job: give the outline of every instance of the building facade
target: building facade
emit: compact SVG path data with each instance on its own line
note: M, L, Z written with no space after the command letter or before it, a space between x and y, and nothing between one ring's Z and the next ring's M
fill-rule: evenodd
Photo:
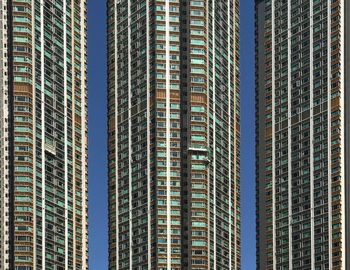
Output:
M62 270L88 269L87 260L87 118L86 52L86 0L15 0L7 1L0 1L0 153L1 157L0 170L0 270L30 270L49 269Z
M294 0L256 0L256 66L257 196L257 269L350 269L349 199L350 185L349 147L350 125L349 61L350 35L350 2L342 0L312 0L308 1Z
M109 269L240 269L240 144L239 47L239 0L143 0L139 1L123 0L108 0L108 107L109 157Z

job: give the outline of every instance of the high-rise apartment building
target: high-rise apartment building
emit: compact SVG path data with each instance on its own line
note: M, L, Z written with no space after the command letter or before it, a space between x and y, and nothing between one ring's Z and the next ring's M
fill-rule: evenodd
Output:
M240 138L239 53L239 0L143 0L139 1L123 0L108 0L108 79L109 151L109 269L240 269Z
M350 33L350 2L343 0L256 0L256 62L257 162L257 263L258 269L310 269L314 270L327 269L350 269L350 198L349 194L350 190L350 96L349 87L350 69L349 65Z
M66 270L87 269L87 117L86 50L86 0L5 0L0 2L0 173L0 270L34 270L45 269Z

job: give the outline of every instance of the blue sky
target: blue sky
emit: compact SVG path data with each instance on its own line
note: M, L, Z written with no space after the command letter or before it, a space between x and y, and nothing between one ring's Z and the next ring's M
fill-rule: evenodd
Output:
M107 236L108 230L107 208L108 204L107 197L107 124L106 62L106 9L104 0L88 0L88 70L89 92L89 204L90 270L102 270L107 269L108 253L108 240ZM242 242L242 270L255 270L255 151L255 126L254 59L254 0L241 0L241 120L241 182Z

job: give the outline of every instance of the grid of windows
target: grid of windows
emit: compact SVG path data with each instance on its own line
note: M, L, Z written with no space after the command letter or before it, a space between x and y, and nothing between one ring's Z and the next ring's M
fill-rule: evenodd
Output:
M214 1L184 1L172 0L117 1L109 0L108 5L108 68L109 152L109 269L143 268L152 269L185 269L189 268L206 269L212 265L223 268L230 264L234 267L240 266L239 154L239 77L238 1L215 1L216 9L214 12Z
M11 113L9 118L10 146L4 150L9 152L10 172L12 180L10 188L10 221L5 225L9 227L10 240L1 249L8 247L10 259L1 258L5 269L27 270L39 268L52 269L87 269L87 124L86 120L87 110L86 71L86 1L71 0L39 1L20 0L12 1L7 10L9 26L7 30L8 35L10 88L10 97L9 106ZM4 266L9 263L8 269Z
M0 242L0 264L0 268L4 269L8 269L10 260L9 253L9 229L8 225L9 223L10 201L10 180L9 145L9 136L10 138L9 129L10 124L9 122L10 112L9 103L9 94L8 59L8 34L6 30L8 26L8 15L7 13L8 7L6 2L2 1L0 4L0 8L3 12L0 13L0 58L0 156L2 161L0 163Z
M258 241L258 259L257 264L259 269L344 269L345 261L344 237L345 233L344 222L345 209L344 202L344 152L345 144L343 139L345 126L342 119L344 112L344 84L342 67L344 54L344 4L339 1L323 1L275 0L275 1L256 1L257 67L257 186L258 210L257 219Z

